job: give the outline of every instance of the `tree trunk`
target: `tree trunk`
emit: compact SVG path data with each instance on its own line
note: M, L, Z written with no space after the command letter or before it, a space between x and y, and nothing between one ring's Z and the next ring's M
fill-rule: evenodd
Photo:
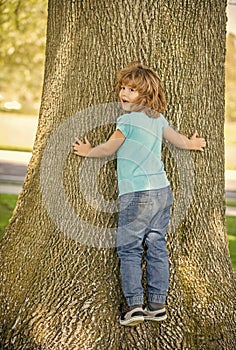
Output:
M37 136L25 183L12 218L1 243L1 312L1 349L23 350L132 349L157 350L180 349L235 350L236 328L235 311L236 287L235 278L230 261L225 225L224 174L224 62L225 54L226 0L186 1L126 0L122 1L50 0L49 5L45 78ZM138 327L121 327L118 321L120 309L124 302L119 276L118 260L115 248L115 229L117 221L117 198L115 160L111 158L104 160L83 160L74 156L70 149L76 135L82 137L86 134L94 145L105 140L112 133L117 112L115 91L116 71L132 60L140 60L159 71L165 86L168 102L167 118L178 129L189 136L196 129L208 142L204 153L179 151L166 145L163 155L175 198L168 238L170 265L170 287L167 301L168 319L161 323L146 322Z

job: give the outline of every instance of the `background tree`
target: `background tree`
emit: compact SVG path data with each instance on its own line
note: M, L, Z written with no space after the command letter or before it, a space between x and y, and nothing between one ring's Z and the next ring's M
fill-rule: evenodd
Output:
M49 8L45 76L38 131L23 190L1 245L1 310L1 345L3 349L134 349L198 349L235 350L235 278L231 266L225 229L224 172L224 77L226 1L168 1L126 0L122 2L49 0ZM91 107L115 100L115 72L131 60L140 60L160 71L167 91L168 107L167 118L182 132L189 135L196 129L207 139L207 148L203 154L182 152L165 147L164 158L176 201L168 236L171 271L167 321L160 324L146 323L136 328L122 328L118 322L120 304L124 303L119 280L118 263L115 249L105 247L108 231L116 225L117 213L102 211L90 204L81 188L86 185L88 193L92 186L91 176L99 167L98 188L108 206L117 199L115 169L113 159L101 168L93 161L89 163L74 157L70 151L73 136L86 131L93 144L101 142L108 137L114 127L109 116L117 110L109 105L99 114L99 122L94 124L99 109ZM73 210L81 220L75 221L71 214ZM89 108L73 119L77 111ZM64 197L60 195L63 181ZM93 242L99 231L98 241Z

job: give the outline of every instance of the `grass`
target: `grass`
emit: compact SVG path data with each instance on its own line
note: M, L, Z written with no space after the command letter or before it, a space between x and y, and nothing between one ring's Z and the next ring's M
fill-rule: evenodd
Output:
M2 236L11 216L16 204L18 196L17 195L7 194L0 194L0 240Z
M25 147L17 146L13 146L1 145L0 143L0 150L11 151L26 152L32 152L32 147Z
M227 206L232 207L236 207L236 202L231 201L227 201L226 204Z
M0 240L2 236L14 209L17 201L18 196L17 195L7 194L0 194L0 214L1 212L0 219ZM236 216L227 216L226 219L226 223L229 242L229 246L232 264L235 271L236 269ZM236 202L230 202L231 207L232 206L236 206ZM227 205L229 205L229 202L227 202Z
M236 216L226 216L226 220L227 232L228 236L230 253L232 264L234 268L235 271L236 269ZM235 202L234 205L236 204Z

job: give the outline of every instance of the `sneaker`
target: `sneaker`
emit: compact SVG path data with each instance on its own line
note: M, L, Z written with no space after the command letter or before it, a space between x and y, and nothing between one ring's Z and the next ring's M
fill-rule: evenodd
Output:
M120 318L120 324L126 326L135 326L143 322L144 320L145 312L143 308L139 307L136 308L123 314L122 314Z
M157 310L152 311L147 308L143 311L145 311L145 314L144 319L146 320L157 321L161 321L166 319L167 317L166 311L165 308L164 308Z

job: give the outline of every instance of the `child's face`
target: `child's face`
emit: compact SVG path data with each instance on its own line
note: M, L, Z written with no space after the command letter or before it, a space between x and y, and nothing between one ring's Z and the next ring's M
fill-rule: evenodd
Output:
M135 104L136 101L139 96L139 92L133 88L127 85L122 85L121 88L119 95L119 97L123 110L127 111L131 111L132 109L132 104Z

